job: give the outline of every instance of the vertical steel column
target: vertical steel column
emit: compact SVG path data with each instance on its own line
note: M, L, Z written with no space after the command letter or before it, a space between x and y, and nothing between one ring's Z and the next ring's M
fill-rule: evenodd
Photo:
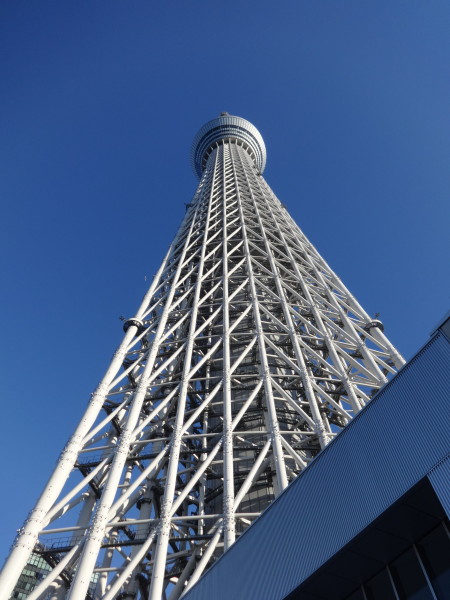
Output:
M232 434L232 404L230 360L230 332L229 299L228 232L228 212L229 200L227 196L227 175L226 171L227 161L232 161L228 144L224 142L222 149L223 206L223 243L222 247L223 259L223 300L222 304L223 318L223 446L223 501L224 523L224 547L226 551L235 540L234 495L233 439Z
M120 435L107 481L93 518L91 527L86 537L85 543L67 599L76 600L85 596L90 582L90 575L95 567L97 557L104 534L108 518L108 514L115 497L134 431L140 415L142 404L145 398L148 383L159 348L158 341L163 333L182 266L194 221L192 221L184 247L158 327L153 346L150 350L146 365L138 384L131 406L125 427Z
M11 593L17 580L34 548L37 541L39 532L48 512L56 500L66 481L79 453L84 438L93 424L104 403L110 384L121 367L129 346L138 331L138 327L132 324L127 330L121 343L115 352L108 368L103 378L92 395L87 409L74 433L63 450L56 467L35 506L30 513L24 525L19 531L11 552L0 574L0 589L4 591L6 597ZM137 313L135 319L139 321L148 305L148 301L152 296L160 275L164 270L170 249L154 278L152 285L145 296Z
M271 373L268 362L264 334L259 307L251 254L249 246L246 224L242 209L242 200L240 194L235 166L233 162L233 168L236 185L236 192L238 200L240 219L246 259L246 266L249 279L250 293L257 337L261 369L261 377L263 381L269 426L269 436L272 441L272 449L277 480L278 493L287 487L288 481L279 425L277 415L272 385Z
M163 500L161 508L161 520L158 528L152 580L150 589L149 600L160 600L163 594L166 556L171 524L171 512L175 491L183 429L186 400L189 384L189 373L191 369L192 354L194 345L194 336L197 326L198 304L200 295L204 264L208 231L211 201L209 202L207 215L202 235L202 245L201 254L197 270L197 277L191 311L191 316L187 344L184 357L184 365L180 391L178 397L176 419L172 436L170 454ZM214 157L214 182L217 172L217 152ZM211 185L211 194L214 186Z
M315 395L312 386L309 373L304 360L303 354L300 348L283 288L281 284L278 270L274 260L261 217L259 208L254 195L245 166L249 167L247 157L243 158L239 156L241 165L246 181L248 188L248 192L256 215L260 230L264 243L264 248L271 267L273 276L276 286L278 295L281 305L301 375L305 391L310 407L315 426L316 431L321 447L325 447L329 440L324 426Z

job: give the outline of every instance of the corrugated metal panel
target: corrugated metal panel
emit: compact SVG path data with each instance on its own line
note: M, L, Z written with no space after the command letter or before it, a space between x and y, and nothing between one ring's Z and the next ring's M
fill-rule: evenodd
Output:
M350 424L285 491L210 570L186 596L186 600L209 600L212 596L217 600L233 597L263 600L282 599L422 478L450 451L450 408L449 395L450 363L450 343L439 331L430 341Z
M445 459L441 461L432 469L428 475L430 481L443 507L447 514L448 518L450 518L450 455L447 455Z

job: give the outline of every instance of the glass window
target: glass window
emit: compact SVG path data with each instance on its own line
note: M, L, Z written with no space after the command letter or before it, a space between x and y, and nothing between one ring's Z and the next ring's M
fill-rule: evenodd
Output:
M400 600L434 600L413 547L391 564L391 570L394 581Z
M346 600L365 600L364 595L360 587L356 592L352 593L351 595L346 598Z
M365 584L364 585L364 589L366 594L367 600L397 600L387 570L385 569L376 576Z
M418 546L419 552L431 583L439 600L450 600L450 540L443 526L441 526L425 537Z

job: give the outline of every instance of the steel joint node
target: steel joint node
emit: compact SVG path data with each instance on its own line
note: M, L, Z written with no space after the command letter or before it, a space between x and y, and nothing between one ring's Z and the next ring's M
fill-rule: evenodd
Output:
M379 320L375 319L365 324L364 329L364 330L369 332L370 333L371 328L376 328L380 329L381 332L384 332L384 327L383 323Z
M138 330L137 333L140 334L145 328L143 322L139 319L135 318L132 318L128 319L124 322L123 327L124 332L127 332L130 327L132 326L136 326Z

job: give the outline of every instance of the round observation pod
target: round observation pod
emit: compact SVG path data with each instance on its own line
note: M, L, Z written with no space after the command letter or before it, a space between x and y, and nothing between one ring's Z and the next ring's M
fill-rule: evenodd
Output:
M194 172L201 178L204 169L208 158L214 148L224 140L229 140L242 146L252 158L258 170L261 174L264 170L266 162L266 148L262 137L258 130L248 121L240 117L233 116L223 112L220 116L208 122L199 130L194 139L192 150L192 163Z

